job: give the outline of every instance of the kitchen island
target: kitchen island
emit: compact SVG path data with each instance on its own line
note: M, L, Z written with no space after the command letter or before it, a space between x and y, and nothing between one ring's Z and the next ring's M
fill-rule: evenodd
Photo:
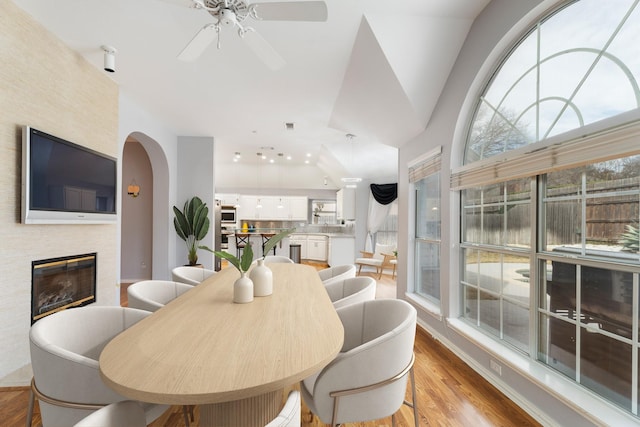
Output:
M262 257L262 234L277 234L283 231L287 230L287 228L254 228L249 231L244 231L241 229L236 229L230 234L228 234L228 247L227 252L236 256L236 233L246 234L249 235L249 239L255 259ZM275 247L275 255L289 257L289 237L287 236L279 242ZM273 251L271 251L269 255L273 255Z
M290 244L297 244L301 245L301 259L326 263L330 266L349 264L353 264L355 259L355 236L351 234L337 233L309 233L295 232L280 241L275 247L276 251L275 255L290 257ZM254 260L262 256L262 234L267 233L278 233L287 229L279 228L256 228L251 231L244 232L240 229L234 230L233 234L229 234L228 247L228 252L236 256L236 242L235 233L248 234L254 255ZM269 255L273 255L272 251Z

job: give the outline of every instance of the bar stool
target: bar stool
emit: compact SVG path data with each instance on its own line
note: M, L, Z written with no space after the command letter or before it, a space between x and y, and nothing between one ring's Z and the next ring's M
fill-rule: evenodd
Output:
M261 234L262 240L262 251L263 257L268 255L264 253L265 246L271 238L275 236L275 233L263 233ZM274 245L273 250L273 255L277 254L276 253L276 248Z
M249 242L249 237L251 236L247 233L235 233L236 248L237 256L239 259L241 255L241 250L245 250L244 249Z

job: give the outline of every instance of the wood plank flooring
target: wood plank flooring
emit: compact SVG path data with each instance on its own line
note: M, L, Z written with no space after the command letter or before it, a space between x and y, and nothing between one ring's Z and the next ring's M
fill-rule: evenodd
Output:
M537 422L469 367L451 352L419 327L416 335L415 352L416 356L415 369L417 397L421 426L462 427L471 426L540 426ZM0 388L0 425L21 427L25 426L29 392L27 387ZM150 426L155 427L181 427L185 425L181 406L174 406ZM397 416L398 427L413 426L413 415L411 409L403 405ZM324 426L317 417L313 417L303 403L302 427L317 427ZM391 426L391 418L361 423L344 424L345 427L376 427ZM395 283L390 274L383 274L382 279L378 281L381 287L394 287ZM39 425L40 421L37 406L33 426ZM196 406L195 414L196 419L192 426L198 426L199 414ZM410 400L409 387L406 400Z

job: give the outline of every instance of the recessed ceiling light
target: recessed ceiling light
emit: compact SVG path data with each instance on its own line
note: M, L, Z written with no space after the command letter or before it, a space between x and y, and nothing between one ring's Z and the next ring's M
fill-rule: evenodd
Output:
M309 160L305 160L304 162L305 164L309 164L311 162Z
M292 156L291 155L287 155L286 159L289 160L293 159L292 158Z
M307 158L308 157L311 157L311 153L306 153Z
M276 161L274 159L270 159L269 162L270 163L272 164Z

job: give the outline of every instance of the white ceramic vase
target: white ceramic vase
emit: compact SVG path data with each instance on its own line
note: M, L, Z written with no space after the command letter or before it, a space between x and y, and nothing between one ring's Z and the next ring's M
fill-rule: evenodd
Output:
M273 276L272 272L264 263L264 259L257 259L257 265L251 270L250 277L253 282L254 286L253 290L254 296L258 297L271 295L273 291Z
M253 301L253 290L254 286L252 280L246 276L246 272L241 272L241 277L234 282L233 293L233 303L248 303Z

